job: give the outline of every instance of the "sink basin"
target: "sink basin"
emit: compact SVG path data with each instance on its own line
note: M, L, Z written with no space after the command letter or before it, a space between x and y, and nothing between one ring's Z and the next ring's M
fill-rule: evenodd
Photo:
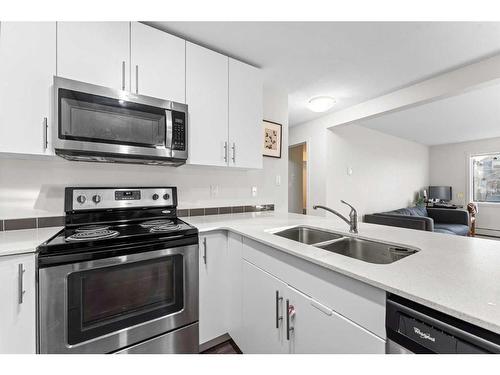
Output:
M276 235L292 240L306 244L317 244L319 243L342 238L342 236L337 234L310 228L306 227L296 227L273 233Z
M351 237L344 237L340 239L326 244L317 245L316 247L339 254L371 263L380 264L387 264L392 263L407 256L411 255L417 252L417 250L410 249L393 245L385 244L380 242L372 241Z

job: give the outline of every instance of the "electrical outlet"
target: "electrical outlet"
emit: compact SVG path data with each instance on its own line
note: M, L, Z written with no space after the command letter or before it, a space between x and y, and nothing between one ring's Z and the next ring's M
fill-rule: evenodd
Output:
M353 174L353 170L352 167L348 167L347 170L347 175L350 176Z
M252 197L256 197L257 195L257 187L255 186L253 186L251 190Z

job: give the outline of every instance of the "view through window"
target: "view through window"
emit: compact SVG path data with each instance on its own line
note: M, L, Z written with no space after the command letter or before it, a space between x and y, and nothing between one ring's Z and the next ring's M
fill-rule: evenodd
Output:
M486 154L473 156L471 157L472 167L472 179L473 200L476 202L491 202L500 203L500 153L493 153L491 154Z

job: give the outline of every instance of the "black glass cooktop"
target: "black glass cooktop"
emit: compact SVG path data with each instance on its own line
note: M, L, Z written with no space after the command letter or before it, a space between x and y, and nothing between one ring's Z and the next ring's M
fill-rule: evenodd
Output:
M160 218L128 223L115 223L93 224L69 227L62 230L38 248L40 256L49 255L60 253L88 252L112 247L128 245L138 245L142 243L149 243L157 241L167 241L194 235L198 233L196 228L177 218L172 218L166 219Z

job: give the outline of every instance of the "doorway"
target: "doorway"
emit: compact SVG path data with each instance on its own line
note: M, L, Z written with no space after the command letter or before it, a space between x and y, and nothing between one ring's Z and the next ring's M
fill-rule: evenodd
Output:
M295 145L289 147L288 185L288 209L289 213L307 214L307 146L306 142L301 144Z

